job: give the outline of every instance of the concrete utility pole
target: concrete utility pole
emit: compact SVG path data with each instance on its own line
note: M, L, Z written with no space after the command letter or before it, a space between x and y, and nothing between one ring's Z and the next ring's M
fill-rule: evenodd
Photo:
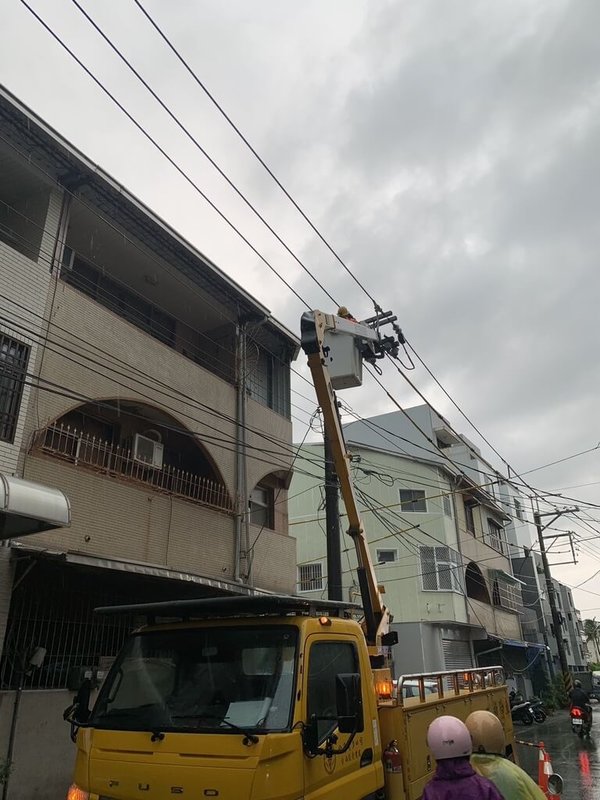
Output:
M562 627L559 612L557 608L554 586L552 581L543 532L551 523L564 514L579 511L578 507L543 513L534 511L534 521L537 529L538 539L546 583L548 599L550 606L559 659L567 693L573 688L572 677L569 668L562 635ZM552 517L550 521L542 527L541 517Z
M327 544L327 576L328 600L343 600L340 535L339 496L339 483L328 438L325 434L324 438L325 484L326 538Z

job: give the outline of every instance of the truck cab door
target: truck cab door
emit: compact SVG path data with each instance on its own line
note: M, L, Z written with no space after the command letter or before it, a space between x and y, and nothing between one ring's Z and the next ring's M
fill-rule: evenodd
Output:
M351 734L341 733L337 725L336 678L339 674L359 673L361 677L362 709L362 723L347 751L342 754L332 756L304 754L304 800L361 800L373 797L375 792L383 784L378 726L373 703L370 669L366 675L354 637L332 635L331 637L311 636L307 640L303 676L303 715L306 725L316 716L317 742L323 749L329 736L336 736L333 750L340 750L348 741Z

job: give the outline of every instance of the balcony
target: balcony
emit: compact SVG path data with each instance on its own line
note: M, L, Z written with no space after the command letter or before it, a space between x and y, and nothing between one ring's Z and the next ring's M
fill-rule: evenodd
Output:
M57 424L39 431L35 437L33 449L68 462L76 467L148 487L156 491L228 513L232 513L232 504L226 488L217 482L206 477L162 463L156 454L160 451L140 448L133 449L120 446L65 424Z

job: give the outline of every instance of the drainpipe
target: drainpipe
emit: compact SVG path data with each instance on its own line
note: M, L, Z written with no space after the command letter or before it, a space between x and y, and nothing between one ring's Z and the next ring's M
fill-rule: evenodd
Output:
M234 581L241 582L241 568L242 522L243 516L247 516L245 506L247 496L245 474L245 461L246 457L245 448L245 430L246 382L245 378L246 366L246 322L239 322L236 327L236 435L235 458L236 473L235 493L234 571L233 575Z

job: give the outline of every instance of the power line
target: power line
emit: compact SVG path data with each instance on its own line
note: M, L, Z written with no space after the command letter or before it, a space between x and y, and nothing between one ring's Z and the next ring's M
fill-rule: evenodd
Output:
M119 101L78 57L74 52L37 13L28 3L27 0L19 0L55 40L76 62L96 84L134 125L142 134L167 160L186 181L209 205L218 215L244 242L252 251L294 295L306 308L310 310L310 305L291 285L260 252L241 231L216 205L203 191L198 185L185 171Z
M254 214L267 228L270 232L306 273L319 287L335 305L339 305L335 299L306 266L249 200L190 132L187 128L160 97L93 19L80 4L77 0L70 0L97 32L141 83L186 136L204 156L219 174Z
M288 199L338 262L372 302L376 310L380 310L378 303L350 269L317 228L311 220L298 204L243 134L239 128L212 95L164 33L138 0L134 0L135 3L156 31L193 79L226 120L274 181Z

